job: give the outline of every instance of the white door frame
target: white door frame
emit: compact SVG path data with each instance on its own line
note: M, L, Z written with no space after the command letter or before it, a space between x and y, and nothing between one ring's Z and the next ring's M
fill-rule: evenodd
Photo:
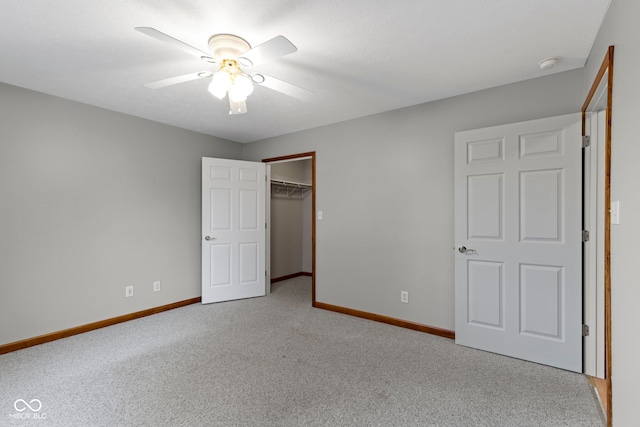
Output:
M583 135L587 134L588 130L586 120L588 112L593 112L600 103L603 108L604 102L597 102L606 94L606 114L604 138L604 191L602 208L604 228L602 238L604 245L603 252L604 264L603 268L604 274L604 324L602 328L604 332L604 357L605 373L604 385L601 389L602 380L598 380L598 392L606 409L607 426L611 426L613 410L612 406L612 342L611 338L612 326L611 299L611 272L610 267L611 263L610 240L610 213L609 209L610 199L611 151L612 146L611 123L613 119L612 109L614 46L609 46L600 67L582 107L583 119Z
M584 196L583 213L584 228L590 232L589 240L584 243L583 254L584 305L583 310L584 323L589 327L589 333L584 338L583 361L583 373L594 377L605 378L604 301L604 267L605 263L604 254L604 168L606 139L605 134L605 128L606 112L598 107L592 112L585 112L585 134L591 137L589 145L584 148L583 192Z

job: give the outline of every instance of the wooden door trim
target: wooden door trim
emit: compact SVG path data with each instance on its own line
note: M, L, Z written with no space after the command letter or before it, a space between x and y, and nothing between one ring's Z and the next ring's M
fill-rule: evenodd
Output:
M316 306L316 222L315 218L316 212L316 151L308 152L283 156L264 159L261 161L264 163L272 163L307 158L311 158L312 170L312 222L311 220L312 228L312 270L311 274L312 280L312 306Z
M602 82L604 76L608 71L607 80L607 99L605 133L605 154L604 165L605 169L604 184L604 276L605 352L605 367L606 401L605 408L608 427L612 426L612 387L611 383L612 375L612 345L611 334L612 330L611 311L611 297L610 222L610 214L609 209L611 196L610 192L611 176L611 138L612 104L613 70L614 46L609 46L599 70L582 107L582 124L583 136L586 132L585 118L587 110L598 88Z

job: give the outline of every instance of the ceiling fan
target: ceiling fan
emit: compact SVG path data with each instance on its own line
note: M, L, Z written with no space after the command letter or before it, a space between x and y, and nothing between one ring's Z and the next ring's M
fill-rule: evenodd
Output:
M220 100L228 95L230 108L229 114L242 114L247 112L246 99L253 91L254 83L306 102L311 100L314 94L306 89L261 73L246 73L241 67L250 68L261 63L296 52L297 48L281 34L253 48L247 41L235 35L229 34L218 34L211 36L208 42L211 53L207 53L170 36L151 27L134 27L137 31L178 48L209 63L219 65L217 72L202 71L169 78L145 84L147 88L157 89L197 79L210 78L209 91Z

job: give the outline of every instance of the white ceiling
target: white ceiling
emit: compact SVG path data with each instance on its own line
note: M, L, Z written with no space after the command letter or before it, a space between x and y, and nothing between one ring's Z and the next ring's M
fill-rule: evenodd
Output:
M175 0L2 0L0 19L0 81L6 83L239 142L248 142L559 72L583 66L611 0ZM203 79L156 90L145 88L144 83L198 71L215 70L215 66L133 30L138 26L150 26L207 52L208 37L219 32L241 35L254 46L281 34L298 46L298 52L253 68L258 71L314 91L315 99L307 104L260 86L247 100L248 114L229 116L227 99L220 101L207 92L208 81ZM538 62L553 55L561 58L560 64L550 71L539 70Z

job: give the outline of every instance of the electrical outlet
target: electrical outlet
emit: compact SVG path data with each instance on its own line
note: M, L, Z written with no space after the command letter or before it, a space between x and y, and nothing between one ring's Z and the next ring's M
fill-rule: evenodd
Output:
M401 297L400 301L403 303L407 303L409 302L408 299L409 299L408 295L408 291L401 291Z
M125 297L133 297L134 293L134 290L132 285L130 286L126 286L125 291Z
M153 291L155 292L159 292L161 289L161 282L159 281L154 281L153 284Z

